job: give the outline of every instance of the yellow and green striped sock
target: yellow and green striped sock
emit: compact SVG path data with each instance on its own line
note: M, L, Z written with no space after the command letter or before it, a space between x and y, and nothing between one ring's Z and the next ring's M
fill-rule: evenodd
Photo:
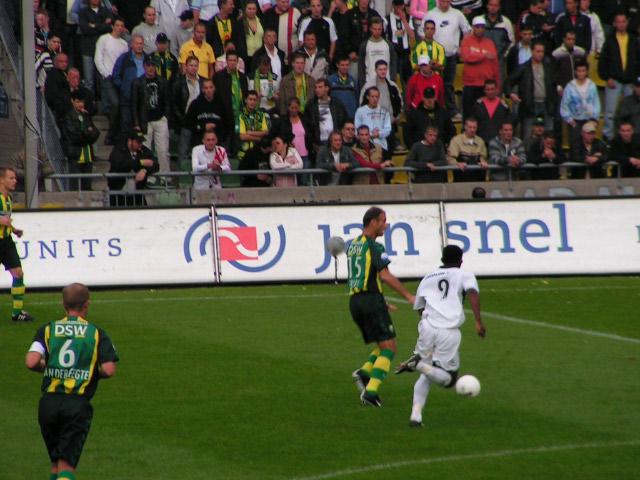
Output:
M380 385L385 378L390 369L391 362L394 357L394 352L388 349L383 349L375 361L371 374L371 378L366 387L367 392L374 394L376 394Z
M13 299L13 314L16 315L21 313L23 307L24 299L24 294L26 289L24 284L23 277L18 278L14 278L12 285L11 292Z
M74 473L68 470L67 470L60 472L57 477L58 480L76 480L75 475Z
M380 349L376 347L371 353L368 359L365 363L361 368L362 371L366 373L369 377L371 377L374 365L375 362L380 354Z

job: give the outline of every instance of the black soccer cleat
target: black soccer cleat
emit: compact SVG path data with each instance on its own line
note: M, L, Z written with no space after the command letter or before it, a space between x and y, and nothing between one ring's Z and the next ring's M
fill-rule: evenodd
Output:
M362 402L363 405L374 407L381 407L382 403L378 395L376 394L372 394L365 390L361 394L360 398Z
M410 422L409 424L410 428L420 428L424 427L424 425L422 421L410 420Z
M416 353L411 357L407 360L403 362L398 365L395 370L395 374L400 374L406 372L415 372L417 365L421 359L420 355Z
M360 369L356 369L352 374L352 379L356 385L360 394L365 390L366 386L369 381L369 377Z
M27 311L22 310L20 313L14 314L12 316L12 321L15 322L30 322L34 320L34 317L30 315Z

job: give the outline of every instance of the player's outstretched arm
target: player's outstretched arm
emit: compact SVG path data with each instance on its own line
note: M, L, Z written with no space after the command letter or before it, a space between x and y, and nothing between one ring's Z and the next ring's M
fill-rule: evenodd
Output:
M475 324L478 335L482 338L485 338L486 330L483 324L481 317L480 304L479 295L478 291L474 290L467 290L466 295L468 299L475 317Z
M391 274L388 268L386 268L380 271L380 277L384 282L401 295L409 301L412 305L415 301L415 296L411 294L393 274Z

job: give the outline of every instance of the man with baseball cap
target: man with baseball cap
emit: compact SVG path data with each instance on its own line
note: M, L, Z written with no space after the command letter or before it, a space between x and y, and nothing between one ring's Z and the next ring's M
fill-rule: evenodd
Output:
M464 62L463 77L463 118L471 115L474 103L484 94L484 87L486 80L493 79L500 89L500 79L499 66L496 47L492 40L484 37L486 21L481 15L472 19L472 26L473 34L464 38L461 43L461 57Z
M421 55L418 60L418 64L419 70L408 81L406 89L406 103L409 110L417 108L422 102L424 92L427 87L431 87L435 91L436 99L439 105L444 107L444 82L441 77L433 72L430 59L427 55Z
M145 187L148 175L158 172L159 166L158 162L152 151L144 145L145 138L141 132L133 131L127 137L126 144L116 146L112 151L109 158L110 168L110 173L136 173L135 181L136 189L141 189ZM127 195L114 195L111 198L111 206L122 206L145 205L144 195L125 196ZM127 178L109 178L108 181L110 191L122 190L127 182Z
M438 127L438 138L447 148L450 141L457 133L448 111L437 103L435 89L431 87L424 88L422 103L408 112L405 126L403 129L405 144L408 149L414 144L423 140L426 129L429 125L434 125Z
M179 64L177 58L169 51L169 39L165 33L161 32L156 37L155 43L156 45L156 50L152 57L156 64L156 74L166 79L169 85L170 91L172 91L173 85L180 72Z
M607 161L608 153L606 144L601 140L596 137L597 128L595 122L590 121L583 125L581 131L581 137L573 142L570 147L570 161L584 164L589 168L572 168L570 174L572 178L600 178L604 177L604 171L602 165Z

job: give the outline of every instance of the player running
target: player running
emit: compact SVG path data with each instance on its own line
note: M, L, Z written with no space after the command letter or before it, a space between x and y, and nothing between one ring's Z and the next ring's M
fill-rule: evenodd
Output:
M461 341L461 333L459 328L464 322L463 299L467 296L475 317L475 324L478 335L483 339L486 331L481 319L478 283L474 274L461 268L463 251L458 247L450 245L443 248L442 259L443 265L423 278L417 291L413 309L421 311L421 320L418 325L419 337L412 357L398 366L394 373L398 374L409 371L419 371L421 374L414 386L413 406L410 421L410 427L423 427L422 411L428 395L431 382L448 389L455 385L459 368L459 356L458 351Z
M353 372L352 377L361 394L360 398L363 404L375 407L382 406L377 390L388 372L396 351L395 332L387 304L382 293L382 280L413 304L416 299L387 268L390 262L382 244L375 241L377 237L382 236L387 227L386 213L378 207L370 207L363 217L363 233L352 241L347 252L349 269L348 284L350 296L350 310L353 320L361 330L365 344L376 342L378 346L370 355L363 367Z

